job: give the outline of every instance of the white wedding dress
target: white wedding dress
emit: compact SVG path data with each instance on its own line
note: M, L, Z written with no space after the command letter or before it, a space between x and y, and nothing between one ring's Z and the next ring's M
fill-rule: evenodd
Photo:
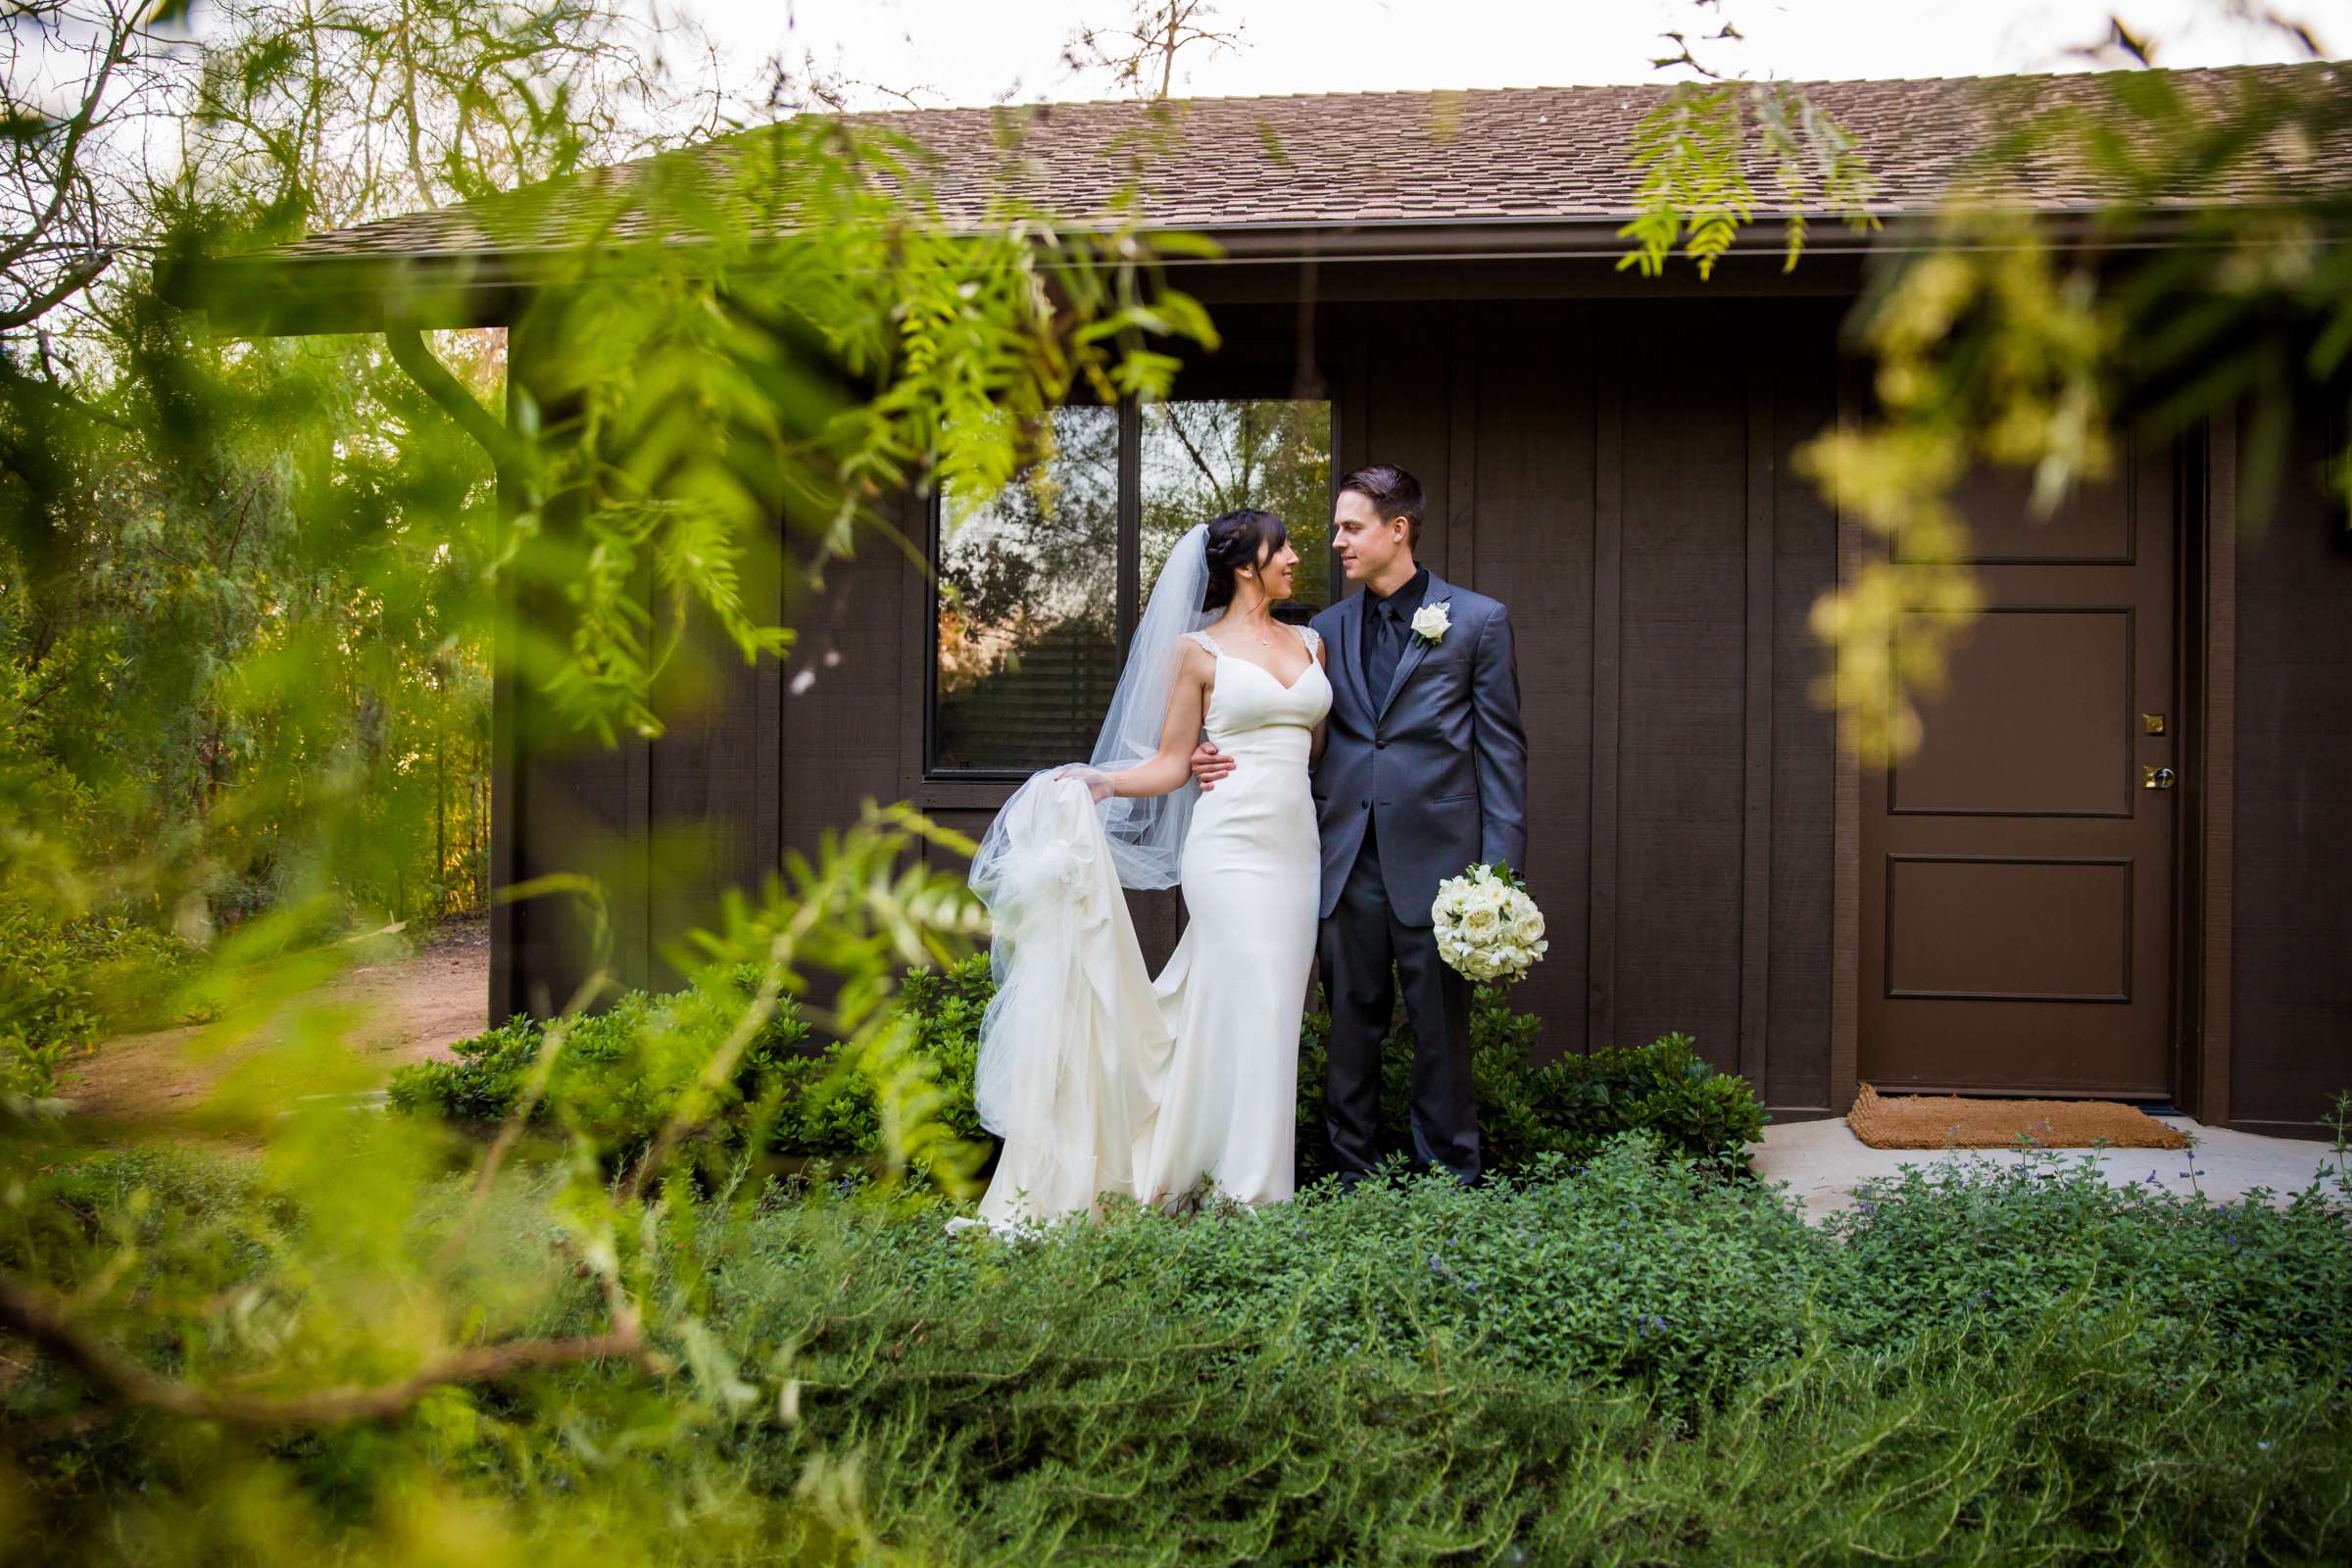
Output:
M1243 1203L1278 1201L1293 1196L1299 1019L1314 951L1319 874L1318 831L1308 777L1312 732L1333 699L1311 631L1298 629L1311 660L1290 686L1265 666L1226 653L1203 630L1188 633L1217 657L1203 727L1238 768L1195 804L1181 846L1181 885L1189 925L1161 975L1149 979L1102 825L1084 782L1042 775L1010 801L997 836L1012 847L985 858L1000 950L1019 953L983 1035L982 1115L1006 1141L979 1217L1003 1229L1093 1210L1106 1193L1167 1205L1201 1185Z
M1333 700L1311 631L1300 628L1311 662L1288 688L1266 666L1224 653L1204 631L1197 638L1218 658L1204 727L1210 739L1239 765L1196 806L1182 862L1188 928L1153 987L1170 1046L1163 1070L1147 1089L1157 1109L1147 1153L1138 1153L1135 1191L1145 1202L1181 1197L1205 1175L1218 1194L1246 1202L1279 1201L1293 1196L1297 1073L1301 1010L1314 951L1320 873L1318 825L1308 784L1312 733Z

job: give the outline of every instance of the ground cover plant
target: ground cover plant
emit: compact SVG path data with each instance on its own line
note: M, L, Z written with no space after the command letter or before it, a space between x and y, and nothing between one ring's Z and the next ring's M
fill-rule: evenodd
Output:
M588 1507L598 1547L645 1561L1216 1561L1774 1562L1897 1556L1919 1561L2316 1562L2352 1548L2352 1206L2339 1180L2273 1208L2108 1187L2081 1162L1994 1160L1991 1175L1919 1174L1875 1184L1837 1226L1807 1227L1785 1198L1629 1136L1581 1168L1561 1163L1477 1193L1426 1178L1342 1194L1328 1184L1278 1209L1123 1214L1033 1243L944 1236L939 1206L864 1183L735 1184L670 1209L653 1239L662 1369L595 1361L441 1393L403 1421L251 1434L93 1407L70 1370L35 1362L0 1391L22 1472L8 1502L17 1539L58 1563L102 1558L179 1532L230 1551L251 1518L197 1498L268 1495L311 1550L355 1551L431 1495L514 1556L555 1540L546 1509ZM300 1338L311 1283L289 1276L306 1208L236 1167L149 1153L75 1160L8 1211L0 1257L71 1288L128 1242L154 1246L147 1291L243 1294L257 1330ZM555 1174L520 1170L479 1215L473 1255L545 1247L536 1215ZM605 1311L596 1282L564 1280L521 1300L485 1297L478 1308L561 1340ZM158 1368L232 1370L268 1352L262 1333L143 1341ZM406 1245L436 1247L468 1196L455 1183ZM202 1209L209 1223L193 1236L167 1217Z

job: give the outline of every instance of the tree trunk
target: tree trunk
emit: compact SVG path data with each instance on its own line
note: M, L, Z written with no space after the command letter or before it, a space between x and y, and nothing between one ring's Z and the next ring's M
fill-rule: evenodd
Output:
M448 873L447 838L448 787L446 761L447 697L446 688L437 684L435 763L436 785L436 813L434 896L436 917L446 917L448 910L447 887Z

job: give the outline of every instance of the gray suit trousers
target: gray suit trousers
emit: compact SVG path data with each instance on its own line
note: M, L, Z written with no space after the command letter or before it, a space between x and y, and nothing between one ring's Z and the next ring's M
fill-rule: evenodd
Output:
M1470 984L1441 960L1433 927L1408 925L1396 917L1379 859L1376 826L1370 827L1333 911L1319 923L1319 959L1332 1019L1326 1091L1326 1131L1343 1181L1353 1181L1377 1163L1382 1047L1394 1014L1392 969L1400 984L1415 1042L1411 1069L1411 1141L1417 1164L1444 1168L1465 1183L1476 1183L1481 1169L1479 1132L1471 1065Z

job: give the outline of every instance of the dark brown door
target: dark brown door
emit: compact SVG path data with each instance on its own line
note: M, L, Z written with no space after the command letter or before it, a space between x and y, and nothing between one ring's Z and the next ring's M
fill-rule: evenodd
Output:
M2163 1096L2168 1093L2175 789L2168 786L2178 754L2173 654L2173 483L2168 454L2139 455L2117 479L2078 496L2046 522L2028 515L2024 480L1984 477L1962 488L1985 609L1962 631L1942 696L1920 707L1925 731L1918 751L1888 769L1863 769L1859 1078L1876 1086L1978 1092Z

